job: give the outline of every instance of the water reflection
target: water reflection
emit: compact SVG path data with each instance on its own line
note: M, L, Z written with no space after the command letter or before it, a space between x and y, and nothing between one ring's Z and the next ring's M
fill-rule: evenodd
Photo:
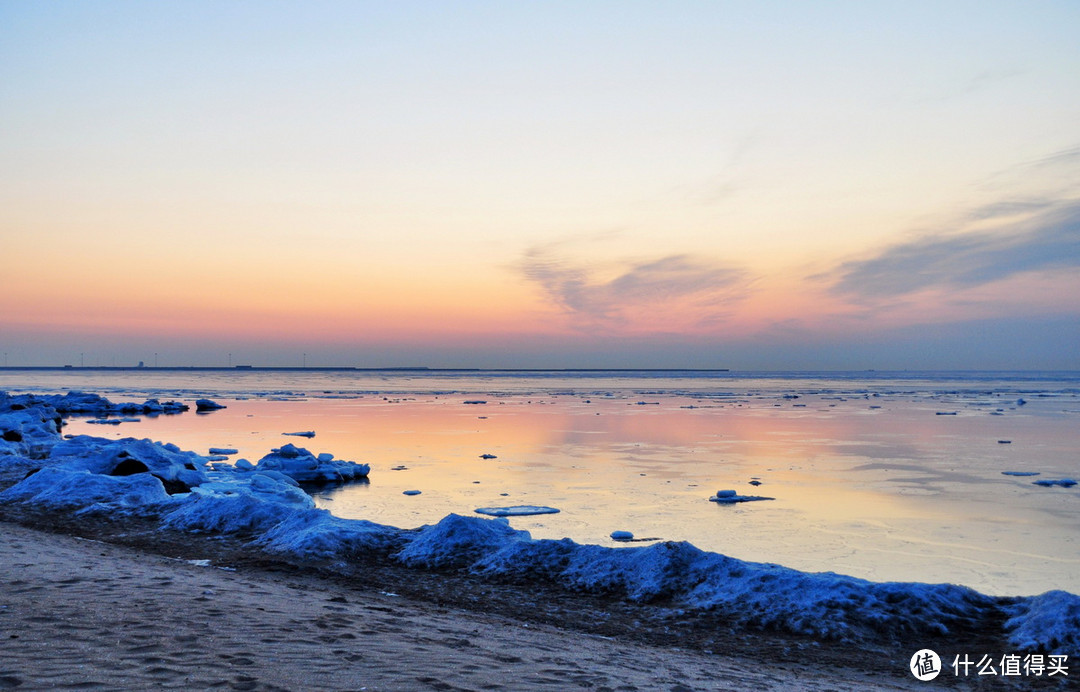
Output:
M467 396L426 394L276 401L266 398L224 401L229 407L207 416L161 417L106 430L74 420L68 432L158 438L205 454L211 446L236 448L251 461L288 442L372 465L370 483L319 490L316 501L336 514L407 527L433 523L449 513L471 514L476 507L527 504L559 507L561 514L513 518L511 524L541 537L610 544L611 530L692 542L703 549L814 571L831 570L879 580L953 581L994 593L1034 593L1057 587L1080 593L1080 560L1076 556L1080 492L1034 487L1027 479L1002 476L1002 470L1039 470L1047 477L1077 475L1075 413L1064 412L1059 399L1045 399L995 415L997 402L980 394L944 400L920 395L866 398L824 395L712 397L696 395L505 394L485 396L486 404L466 404ZM748 505L722 506L707 501L719 488L777 498ZM311 441L281 436L300 429L317 431ZM957 416L934 415L946 403Z

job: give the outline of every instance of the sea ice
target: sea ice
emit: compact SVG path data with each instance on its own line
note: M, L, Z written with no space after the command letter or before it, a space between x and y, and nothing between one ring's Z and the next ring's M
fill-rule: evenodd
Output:
M497 517L524 516L558 513L561 511L553 507L520 505L519 506L499 507L485 507L474 509L476 513Z
M1033 482L1033 484L1046 487L1059 486L1068 488L1077 485L1077 481L1069 478L1065 478L1061 479L1041 479Z
M270 470L279 472L303 483L321 483L346 481L367 477L371 468L366 464L333 459L333 455L325 453L316 456L306 449L296 447L291 444L287 444L260 459L256 467L256 471Z
M769 500L775 499L770 497L744 495L740 495L734 490L718 490L715 496L708 498L710 501L722 504L732 504L745 502Z
M367 554L381 555L407 565L544 579L570 589L618 595L643 603L661 599L682 608L713 611L730 623L856 643L883 637L895 640L940 636L975 622L1005 622L995 636L1006 638L1017 649L1080 655L1080 596L1058 591L1025 598L995 598L949 584L878 583L831 573L806 573L770 564L754 563L703 551L685 542L665 542L639 548L581 545L569 540L533 540L528 532L513 530L506 520L449 515L434 525L408 530L336 517L319 508L284 470L298 458L321 465L344 463L288 445L267 456L280 461L280 470L269 463L244 471L238 459L235 469L207 471L200 455L146 440L109 440L80 435L61 442L56 426L49 427L54 410L42 401L13 411L10 400L0 395L0 430L19 434L2 438L7 445L19 445L31 438L50 441L37 463L45 467L0 493L0 503L26 503L74 512L106 510L115 515L139 514L158 519L165 528L233 534L268 552L323 562ZM480 508L505 517L558 509L534 507ZM188 482L191 490L170 495L160 476ZM715 499L721 501L740 497L735 491L720 492Z

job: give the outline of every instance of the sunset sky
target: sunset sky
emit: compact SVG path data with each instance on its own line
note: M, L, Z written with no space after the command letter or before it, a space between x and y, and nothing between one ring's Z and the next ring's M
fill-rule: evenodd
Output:
M0 343L7 365L132 365L140 360L161 365L318 365L472 367L687 367L749 369L1080 369L1080 4L1074 1L794 2L528 2L0 1Z

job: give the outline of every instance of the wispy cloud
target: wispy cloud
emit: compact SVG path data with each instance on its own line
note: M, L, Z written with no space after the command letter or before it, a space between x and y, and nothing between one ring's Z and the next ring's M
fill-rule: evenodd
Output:
M520 264L521 271L526 278L539 284L552 301L564 310L578 327L613 326L635 326L635 322L652 317L669 324L674 318L681 323L704 328L721 320L729 307L743 297L749 278L746 271L738 267L686 254L671 255L644 261L619 263L614 271L602 272L598 267L560 255L558 245L546 245L527 249Z
M938 233L887 248L873 257L841 264L833 274L838 277L830 290L837 294L871 300L896 297L930 288L970 288L1003 280L1024 272L1050 271L1080 266L1080 201L1055 204L1039 201L1024 201L990 205L973 211L968 218L972 222L1017 216L994 230L950 234Z

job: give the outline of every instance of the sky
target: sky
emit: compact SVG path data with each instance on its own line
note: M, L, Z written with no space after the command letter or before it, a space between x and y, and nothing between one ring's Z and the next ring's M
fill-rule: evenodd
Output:
M49 1L0 0L0 343L5 365L269 365L798 369L1080 369L1080 5L1072 0L848 2L635 1L523 2Z

